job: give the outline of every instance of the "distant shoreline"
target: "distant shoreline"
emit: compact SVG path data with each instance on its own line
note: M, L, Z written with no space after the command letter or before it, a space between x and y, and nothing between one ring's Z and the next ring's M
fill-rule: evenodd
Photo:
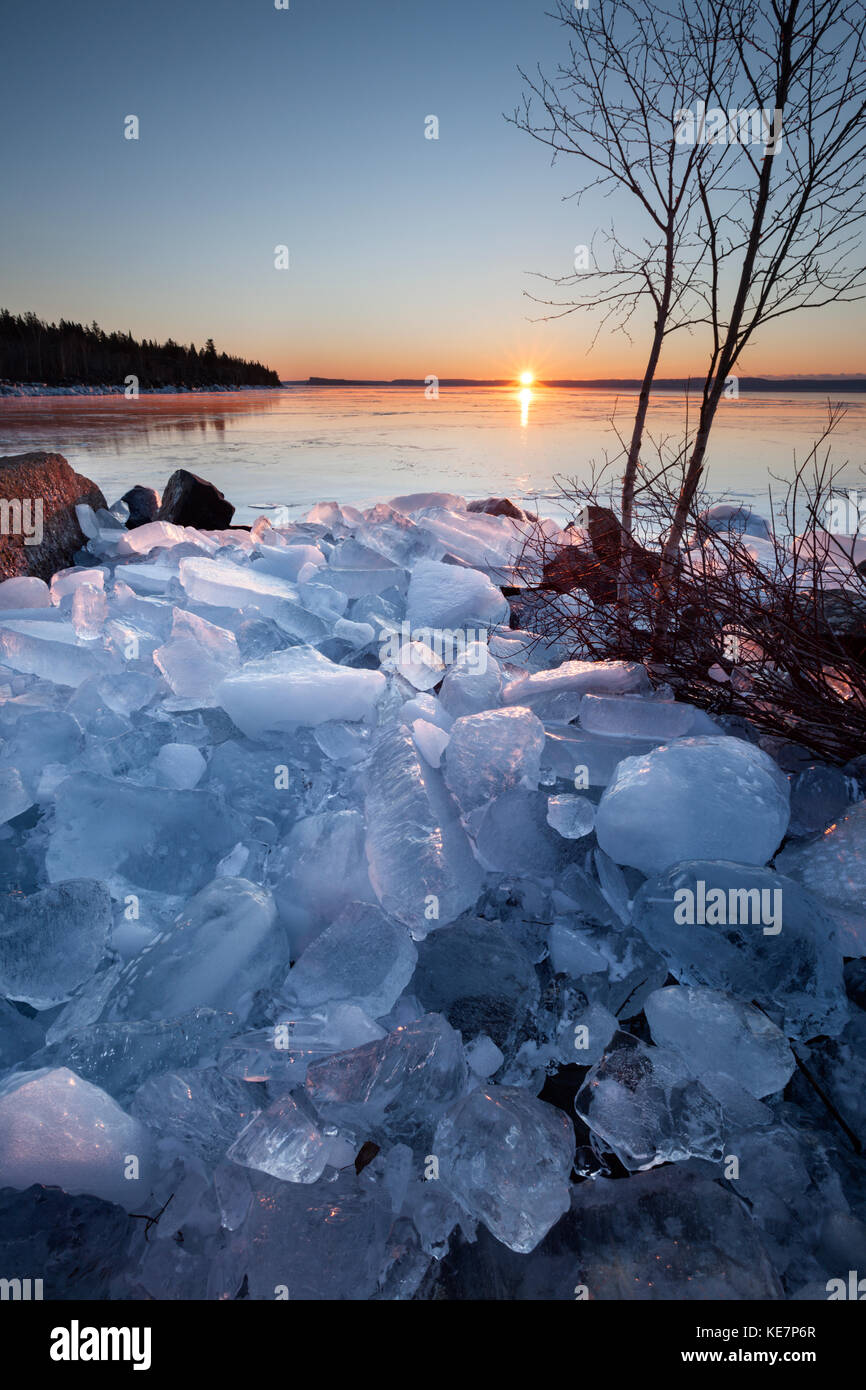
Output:
M816 378L801 377L789 378L769 378L742 376L738 378L739 390L772 392L789 391L814 392L843 389L866 393L866 375L860 376ZM359 380L336 378L310 377L304 380L282 381L281 386L354 387L410 387L422 389L428 384L424 379ZM603 389L639 390L642 384L639 379L547 379L534 381L531 388ZM517 387L521 384L512 379L438 378L438 387ZM653 391L685 391L689 386L695 394L700 390L698 379L657 379L653 385Z

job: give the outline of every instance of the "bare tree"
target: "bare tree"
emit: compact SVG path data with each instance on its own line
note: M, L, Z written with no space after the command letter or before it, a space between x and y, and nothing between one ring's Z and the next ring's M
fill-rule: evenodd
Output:
M683 112L711 102L717 92L732 93L739 60L725 0L711 0L697 12L686 3L665 8L645 0L597 0L584 12L560 0L555 16L568 31L569 55L553 79L520 71L527 88L521 107L510 118L516 126L551 148L554 160L564 154L578 157L587 167L587 178L574 195L578 200L591 188L628 194L643 230L628 241L611 229L607 235L611 265L594 270L588 287L585 274L546 278L559 287L586 286L576 300L538 300L557 309L556 318L579 310L599 315L596 337L606 325L627 333L631 320L644 302L652 306L653 328L630 436L623 444L624 462L621 490L622 557L619 574L620 612L627 612L635 496L650 395L665 341L672 332L702 318L712 286L706 281L710 244L702 203L721 178L728 151L718 143L696 141L685 151L680 138Z
M748 144L739 145L735 180L724 188L701 187L711 267L707 315L712 341L695 434L664 548L659 578L660 594L654 620L654 649L658 658L664 655L671 618L671 594L683 536L704 469L710 433L723 392L742 353L761 328L784 315L862 297L866 272L857 234L866 212L863 196L866 177L866 6L859 0L732 0L730 20L743 92L761 109L773 100L774 134L760 158ZM739 264L725 309L722 265L731 256Z

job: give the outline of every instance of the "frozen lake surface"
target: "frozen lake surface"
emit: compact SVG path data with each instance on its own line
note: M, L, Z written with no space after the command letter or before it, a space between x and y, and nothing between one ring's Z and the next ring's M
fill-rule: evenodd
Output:
M421 387L288 387L281 390L218 394L146 395L133 402L120 397L12 398L0 400L0 453L13 454L32 449L56 450L100 485L110 504L135 482L162 488L173 469L183 466L212 480L237 507L236 522L250 522L267 507L286 506L294 518L323 498L358 505L420 490L452 491L470 498L505 494L520 502L555 498L557 477L588 479L593 462L600 465L619 450L613 423L625 434L630 426L635 392L535 387L528 393L509 387L442 388L438 400L427 400ZM764 512L770 473L790 478L795 456L802 460L825 424L827 403L823 393L754 394L723 402L712 439L709 483L714 493L755 500ZM834 459L849 463L842 480L846 486L863 486L865 397L852 392L847 415L834 435ZM653 395L649 426L654 439L683 437L685 398L673 392Z

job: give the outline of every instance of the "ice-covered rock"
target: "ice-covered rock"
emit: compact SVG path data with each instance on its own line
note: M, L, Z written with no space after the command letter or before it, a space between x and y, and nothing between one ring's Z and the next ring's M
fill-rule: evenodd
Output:
M789 1036L809 1038L819 1033L836 1034L843 1028L848 1011L841 984L842 957L834 925L818 901L792 879L763 868L720 861L691 861L674 866L662 875L647 880L635 897L632 916L635 928L665 960L679 984L729 992L739 999L761 1005Z
M107 949L112 922L111 900L104 883L89 879L78 879L58 883L25 897L15 894L0 896L0 995L25 1003L36 1009L49 1009L69 999L75 991L92 977Z
M488 711L458 718L452 727L445 759L444 779L465 814L518 785L533 791L537 787L540 771L540 761L545 739L544 726L528 708L516 706L505 709Z
M417 950L405 927L388 919L380 909L370 904L355 903L350 905L340 916L307 946L286 978L283 990L286 999L303 1011L330 1003L354 1003L373 1019L388 1013L411 979L417 960Z
M647 875L657 873L684 859L729 859L743 864L764 865L777 848L789 823L789 782L771 758L756 746L730 736L685 738L639 757L622 760L599 805L596 822L597 842L616 863L630 865Z
M151 1184L152 1140L145 1128L122 1110L112 1098L67 1067L15 1073L0 1085L0 1187L28 1188L35 1182L62 1188L70 1194L87 1193L115 1203L134 1211L146 1200Z
M217 691L217 700L246 736L258 740L269 733L290 731L300 726L315 726L328 721L354 721L372 717L376 703L385 691L385 678L382 672L356 669L336 664L313 648L298 646L246 664L240 672L225 679Z
M645 1002L644 1009L655 1044L679 1052L697 1075L715 1072L726 1073L757 1099L781 1091L794 1071L795 1060L784 1034L762 1011L723 992L709 989L672 986L653 992Z
M574 1132L566 1114L518 1088L488 1084L457 1102L438 1123L432 1149L438 1160L440 1181L466 1211L484 1224L497 1239L514 1251L525 1253L533 1250L569 1207L569 1179L574 1153Z
M412 628L462 629L471 626L488 628L508 619L508 601L486 575L477 570L430 560L421 560L412 572L407 595L407 619Z
M384 910L408 926L418 940L436 927L446 925L475 903L481 887L482 872L460 823L456 807L442 781L440 773L420 761L411 738L403 729L386 732L380 739L370 762L365 803L366 827L366 850L371 884Z
M844 954L850 956L866 956L866 831L866 802L860 802L825 828L822 833L805 842L788 844L776 859L778 870L800 883L829 907L840 926L840 943Z

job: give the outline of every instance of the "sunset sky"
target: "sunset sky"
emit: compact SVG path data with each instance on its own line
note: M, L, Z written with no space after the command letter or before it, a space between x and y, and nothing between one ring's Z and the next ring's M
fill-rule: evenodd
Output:
M644 366L644 339L605 335L588 356L593 327L581 316L533 324L542 311L523 295L542 284L528 273L568 274L575 248L611 219L610 203L563 201L581 179L572 159L551 168L545 149L502 119L521 98L517 66L554 68L566 41L541 0L367 0L290 0L290 10L276 10L272 0L148 0L141 4L47 1L8 8L4 19L2 305L55 320L61 316L200 345L211 335L221 348L265 361L288 380L317 375L382 378L438 376L510 377L529 367L542 377L635 376ZM771 325L740 364L744 375L866 371L866 311L861 302ZM661 368L665 375L700 375L704 361L701 341L674 337ZM289 245L290 269L274 269L274 246ZM124 117L140 119L140 140L124 140ZM439 119L439 140L424 139L426 116Z

